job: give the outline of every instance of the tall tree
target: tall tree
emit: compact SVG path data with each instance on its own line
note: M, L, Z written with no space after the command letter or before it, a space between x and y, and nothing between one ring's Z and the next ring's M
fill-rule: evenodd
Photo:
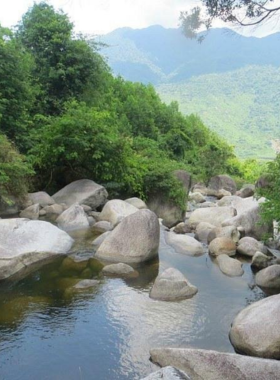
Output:
M61 114L64 102L73 99L83 100L83 97L90 88L92 93L100 87L100 83L105 65L100 56L94 52L82 36L76 36L73 31L73 25L62 11L57 11L51 6L45 2L33 5L23 17L21 22L18 26L17 35L24 45L33 56L35 61L34 79L39 83L41 90L38 103L42 107L36 111L53 115Z
M197 35L198 31L203 27L210 28L215 19L220 19L225 22L233 23L242 26L252 26L257 25L269 20L279 14L280 10L280 6L275 5L275 0L201 0L202 9L200 6L193 8L191 12L181 12L181 22L183 30L186 36L190 38L204 38Z

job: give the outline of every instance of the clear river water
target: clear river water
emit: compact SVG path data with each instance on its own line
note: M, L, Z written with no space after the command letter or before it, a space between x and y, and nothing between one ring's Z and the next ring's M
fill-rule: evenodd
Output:
M263 293L253 286L253 276L249 263L244 262L245 273L242 277L230 278L221 273L215 262L206 254L200 257L190 257L177 253L166 244L162 233L158 261L151 262L138 268L140 275L137 279L126 280L100 276L100 265L94 260L89 260L86 270L66 270L60 259L17 283L0 285L0 380L128 380L140 379L158 368L149 361L149 349L162 346L202 348L234 353L228 337L230 326L236 314L248 304L264 297ZM177 268L198 288L198 293L191 299L178 302L168 302L156 301L149 298L149 292L158 272L171 266ZM87 234L75 234L76 242L74 249L80 256L92 255L92 235ZM70 287L82 277L100 279L100 283L96 288L80 293L72 293Z

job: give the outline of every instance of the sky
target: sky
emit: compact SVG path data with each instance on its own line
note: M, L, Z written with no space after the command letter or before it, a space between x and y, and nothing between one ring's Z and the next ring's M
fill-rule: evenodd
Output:
M161 25L165 27L177 27L180 14L180 11L188 10L199 3L199 0L49 0L49 3L67 13L73 23L74 22L76 31L86 34L105 34L117 28L122 27L143 28L152 25ZM6 27L10 27L16 24L27 10L34 2L34 0L0 0L0 23ZM273 22L254 29L236 30L240 33L250 35L261 36L280 31L280 22ZM219 28L223 26L221 22L217 22L215 26ZM274 2L280 4L280 0Z

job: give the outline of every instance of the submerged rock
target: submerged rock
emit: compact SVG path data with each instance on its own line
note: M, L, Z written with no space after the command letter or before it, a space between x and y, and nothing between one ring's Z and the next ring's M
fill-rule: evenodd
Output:
M105 206L103 208L101 213L99 216L99 220L110 222L112 226L116 226L119 223L126 217L138 211L138 209L132 205L124 201L116 199L107 202Z
M70 249L73 243L73 239L65 232L48 222L30 220L26 219L17 218L11 219L0 220L0 280L4 280L24 270L25 273L36 267L52 260L56 257L67 253Z
M157 348L150 351L151 358L153 362L158 364L163 367L168 366L173 366L183 371L193 380L278 380L280 371L280 361L262 359L228 353L222 353L210 350L170 348Z
M175 234L175 233L171 231L172 232L165 232L165 237L167 244L168 244L174 248L176 252L184 254L191 256L200 256L204 254L204 250L202 244L192 237L187 235Z
M74 204L82 204L90 206L93 210L105 203L108 196L108 194L105 188L91 180L85 179L81 180L78 180L69 184L52 196L56 203L65 203L68 207Z
M103 274L109 276L117 276L124 277L135 278L139 276L139 273L130 266L126 264L122 263L117 263L119 264L113 264L105 266L102 270Z
M160 379L167 380L191 380L185 373L173 367L169 366L168 366L157 371L142 379L143 380L162 380Z
M198 290L197 287L193 286L184 276L181 272L174 268L168 268L161 274L157 277L153 286L150 292L150 297L157 300L168 301L173 301L185 299L190 298L196 294Z
M276 295L261 300L250 305L240 312L234 320L230 332L230 339L236 351L247 355L280 360L280 325L279 321L280 311L280 295ZM268 371L264 379L274 379ZM280 372L280 362L274 362L278 364L278 379ZM265 367L265 362L262 363Z
M217 257L217 262L220 269L223 273L229 276L233 277L237 276L241 276L244 274L244 270L242 269L242 265L240 261L236 259L234 259L228 256L229 255L222 254Z
M263 269L257 273L255 279L257 286L261 288L265 293L270 295L272 294L276 294L280 293L280 265L276 264L272 265L267 268ZM280 313L280 309L279 312ZM280 314L279 315L280 318Z
M66 210L56 219L56 223L58 224L58 227L66 231L72 231L76 230L89 228L90 224L89 223L88 218L82 206L78 205L79 204L74 204Z
M98 249L95 256L106 261L129 263L138 263L147 261L158 256L159 238L159 224L157 216L151 210L136 210L138 211L124 218L103 242Z
M100 281L96 280L88 279L87 279L79 281L75 286L74 284L73 289L78 290L84 290L89 289L95 287L100 284Z

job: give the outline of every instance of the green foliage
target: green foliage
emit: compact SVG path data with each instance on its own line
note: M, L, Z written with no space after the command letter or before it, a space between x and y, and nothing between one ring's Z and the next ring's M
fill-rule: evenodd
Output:
M102 72L104 71L106 66L98 54L94 53L82 36L75 37L73 33L73 24L69 21L68 16L61 12L56 12L53 7L44 2L38 4L34 4L24 16L17 30L17 36L25 47L33 56L36 64L32 73L35 82L39 82L40 92L38 98L40 106L36 111L54 115L62 113L63 103L73 98L82 100L89 90L92 96L99 90L103 80Z
M265 197L265 202L261 204L262 213L262 217L263 221L270 223L274 220L280 223L280 199L279 195L280 181L280 155L278 155L274 161L267 163L265 175L269 184L267 187L262 188L258 189L258 195L261 197Z
M35 173L31 169L30 165L24 161L24 157L19 154L13 146L7 139L5 136L0 134L0 201L9 201L9 196L14 196L19 198L25 195L27 191L27 184L28 176Z
M27 133L28 127L30 123L30 117L29 113L34 101L34 94L36 91L36 87L31 88L31 76L30 69L32 65L32 60L29 54L24 51L19 41L15 39L11 31L0 26L0 55L1 59L0 64L0 132L4 133L22 149Z

